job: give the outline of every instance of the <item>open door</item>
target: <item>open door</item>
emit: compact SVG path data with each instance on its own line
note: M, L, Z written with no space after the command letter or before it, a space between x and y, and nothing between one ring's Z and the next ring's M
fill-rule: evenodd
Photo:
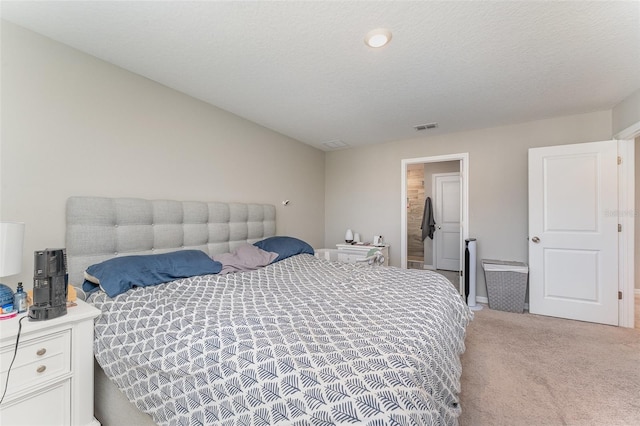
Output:
M435 269L453 271L461 271L461 254L463 251L461 245L460 231L461 211L461 185L459 173L440 173L433 175L434 210L435 214L436 229L434 235L434 263Z
M535 148L529 150L529 243L530 289L529 304L531 313L613 325L618 325L618 229L617 140L591 143Z
M459 267L461 270L464 257L463 251L464 247L463 241L469 238L468 222L469 212L469 153L459 153L439 156L405 159L401 160L401 198L400 202L401 210L400 236L401 240L400 249L401 268L407 268L408 255L407 244L407 209L408 205L407 200L407 169L410 164L433 163L452 161L459 161L460 185L460 210L461 214L460 225L460 244ZM452 283L458 287L460 294L464 294L464 277L461 273L457 282Z

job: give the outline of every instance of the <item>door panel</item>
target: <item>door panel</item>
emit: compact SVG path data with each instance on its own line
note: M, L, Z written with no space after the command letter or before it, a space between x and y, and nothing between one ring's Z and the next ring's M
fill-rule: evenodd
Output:
M545 231L597 232L598 218L598 186L599 182L598 171L598 153L590 153L585 155L574 156L550 157L544 159L544 192L545 198L544 202L545 210L544 225ZM577 192L577 188L585 189Z
M529 149L529 221L530 309L532 313L609 324L618 324L617 278L618 248L617 214L611 213L617 211L617 141L591 143Z
M460 219L461 215L460 186L460 177L458 173L453 174L434 174L435 195L434 199L435 209L436 232L434 234L434 243L435 253L434 260L436 269L455 271L460 271Z
M459 247L460 233L459 231L455 232L442 231L440 235L442 242L442 259L452 260L457 263L459 260Z
M594 302L598 302L598 294L603 293L599 287L597 266L600 262L597 251L589 250L569 250L548 249L544 250L545 258L545 267L544 294L545 298L565 299L569 300L573 299Z

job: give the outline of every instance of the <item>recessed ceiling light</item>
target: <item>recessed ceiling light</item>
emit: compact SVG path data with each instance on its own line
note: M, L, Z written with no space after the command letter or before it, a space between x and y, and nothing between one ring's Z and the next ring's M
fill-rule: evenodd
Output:
M392 36L390 31L388 29L380 28L370 31L365 37L365 44L376 49L385 45L390 41Z

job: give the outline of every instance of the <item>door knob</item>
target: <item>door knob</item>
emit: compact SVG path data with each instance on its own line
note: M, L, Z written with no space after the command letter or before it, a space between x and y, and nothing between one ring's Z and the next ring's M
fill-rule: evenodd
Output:
M531 240L533 241L531 242L538 243L540 242L540 239L536 236L534 236Z

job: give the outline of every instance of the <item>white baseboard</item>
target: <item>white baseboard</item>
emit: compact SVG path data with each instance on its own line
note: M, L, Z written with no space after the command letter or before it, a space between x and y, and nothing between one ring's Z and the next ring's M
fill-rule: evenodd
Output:
M484 304L488 306L488 298L486 297L480 296L476 296L476 302ZM638 288L634 289L634 294L636 295L640 295L640 289L636 289ZM527 310L530 308L529 307L528 303L525 303L525 309Z
M476 302L484 304L488 306L488 298L486 297L480 296L476 296ZM524 306L527 311L529 309L529 305L526 302ZM637 289L636 291L638 291Z

